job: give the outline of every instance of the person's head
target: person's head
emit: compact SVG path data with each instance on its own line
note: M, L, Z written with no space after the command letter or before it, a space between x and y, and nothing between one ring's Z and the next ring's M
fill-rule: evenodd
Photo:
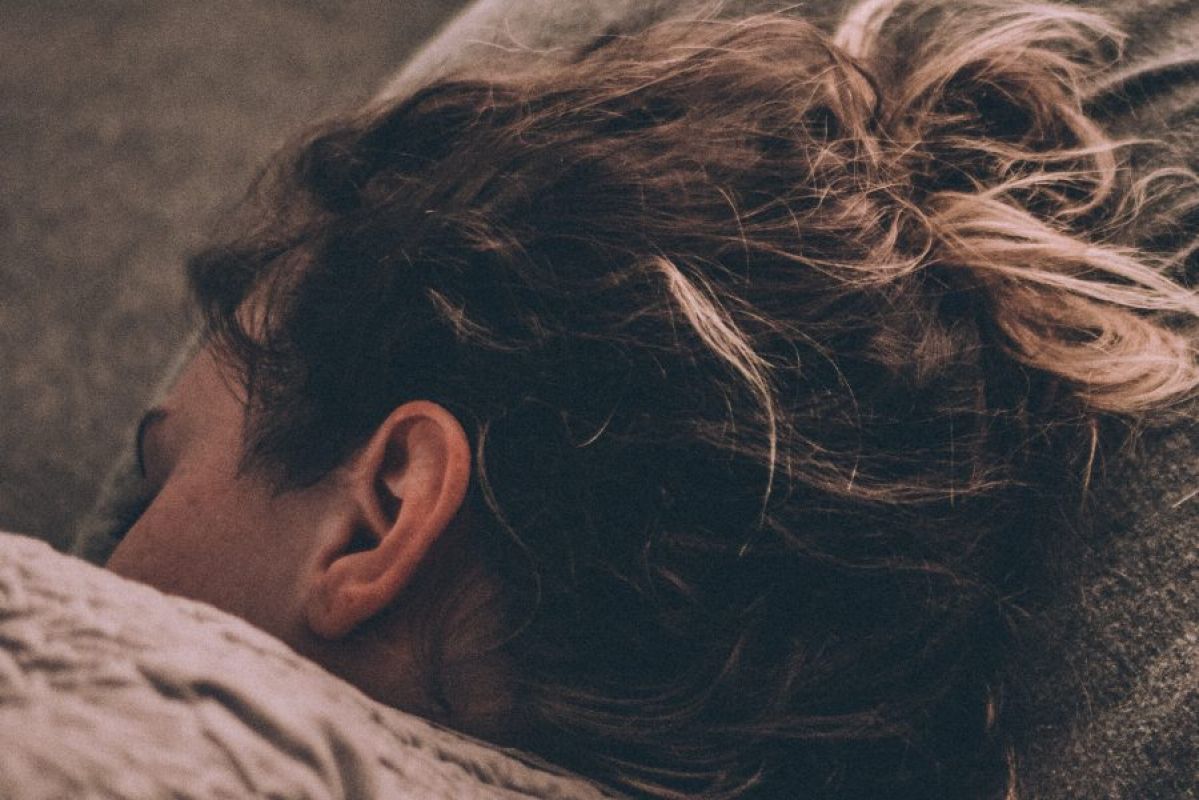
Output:
M1061 494L1084 485L1100 416L1139 412L1188 396L1198 381L1190 343L1161 317L1199 306L1117 239L1123 193L1111 144L1079 108L1083 62L1102 56L1102 24L1081 12L939 3L888 20L876 2L860 9L835 36L788 16L669 24L498 80L452 79L321 128L265 176L233 235L192 262L191 282L207 321L206 346L166 406L179 422L149 461L161 492L114 556L113 568L231 609L290 641L392 703L518 744L611 784L666 797L736 793L901 797L999 793L1009 777L995 723L997 656L1012 591Z

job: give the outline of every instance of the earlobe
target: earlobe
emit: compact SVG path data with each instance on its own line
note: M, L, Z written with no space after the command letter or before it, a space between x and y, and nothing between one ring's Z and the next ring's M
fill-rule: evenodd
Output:
M470 475L470 446L458 419L442 407L429 401L413 401L396 408L350 465L350 487L357 512L356 524L348 525L322 565L306 601L305 616L312 631L323 638L336 639L346 635L387 608L408 585L429 556L432 546L454 522L466 496Z

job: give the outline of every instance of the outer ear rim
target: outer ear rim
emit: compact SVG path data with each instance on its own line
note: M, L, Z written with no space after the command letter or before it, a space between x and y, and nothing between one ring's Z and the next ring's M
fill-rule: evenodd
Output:
M358 513L356 524L349 524L319 567L320 573L305 604L305 622L313 632L325 639L341 639L385 610L414 578L436 542L453 525L466 498L471 472L471 449L465 432L454 414L432 401L418 400L399 405L379 427L352 463L350 480ZM428 475L436 475L435 488L423 487L406 500L397 494L394 515L382 509L379 491L399 492L398 486L406 481L404 473L417 471L428 485ZM427 452L414 471L409 453L416 445L406 441L421 422L431 423L436 439L421 446L439 451L431 473ZM368 551L346 552L350 542L361 528L368 530L378 544ZM403 466L389 465L389 455L398 446L404 454Z

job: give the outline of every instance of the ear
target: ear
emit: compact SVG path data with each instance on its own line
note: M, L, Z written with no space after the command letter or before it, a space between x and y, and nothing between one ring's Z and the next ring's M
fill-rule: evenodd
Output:
M428 401L413 401L396 408L350 465L349 487L356 511L354 524L347 525L323 557L305 604L305 616L311 631L327 639L340 638L383 611L411 581L435 542L453 524L466 495L470 474L471 453L467 438L457 419L443 407Z

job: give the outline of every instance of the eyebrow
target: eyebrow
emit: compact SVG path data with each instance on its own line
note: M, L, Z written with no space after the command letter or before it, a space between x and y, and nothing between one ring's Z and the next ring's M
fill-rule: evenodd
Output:
M149 409L143 414L137 428L135 439L135 452L138 471L143 479L147 477L145 454L145 440L151 426L167 417L167 411L159 407Z

